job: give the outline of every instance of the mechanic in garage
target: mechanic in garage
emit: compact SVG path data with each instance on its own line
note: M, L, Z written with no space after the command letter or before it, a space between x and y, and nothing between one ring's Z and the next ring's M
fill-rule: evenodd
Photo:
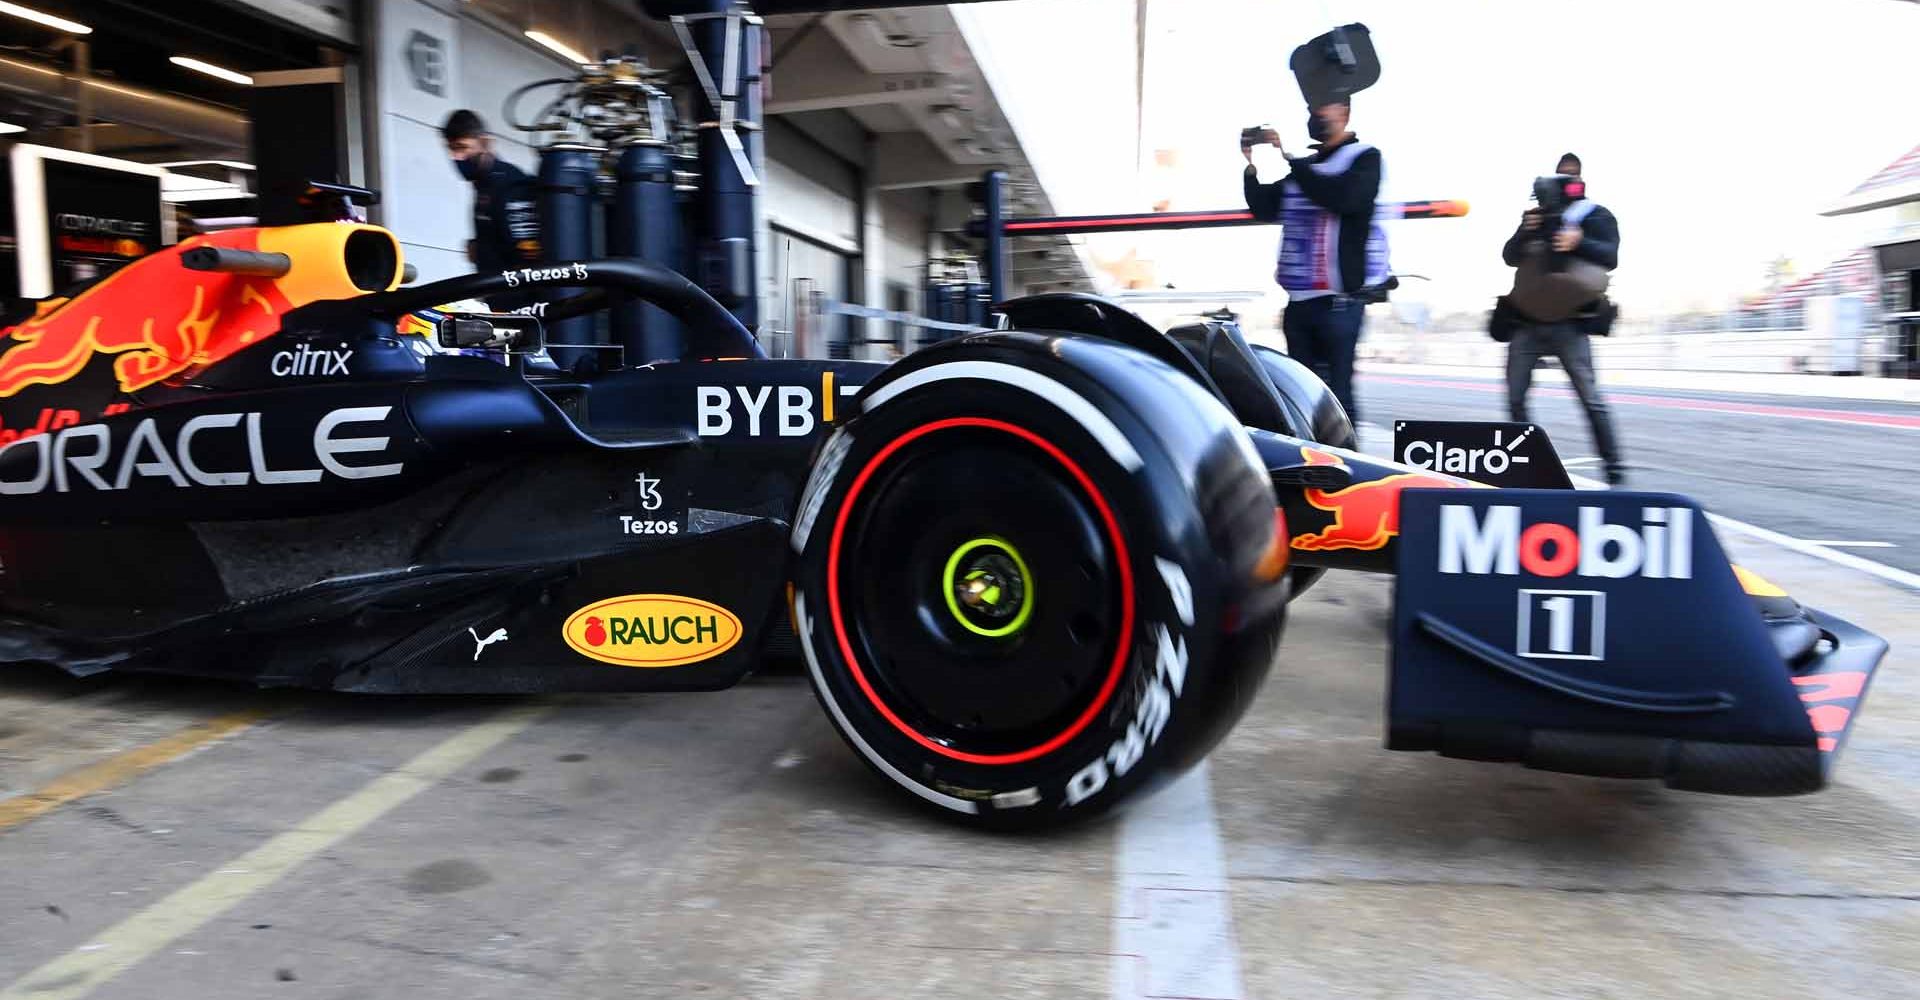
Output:
M1277 134L1269 129L1263 136L1286 157L1290 174L1275 183L1261 183L1251 146L1243 139L1245 199L1255 217L1283 224L1276 279L1289 295L1281 320L1288 354L1320 373L1356 425L1360 418L1352 386L1355 353L1367 304L1354 294L1390 277L1384 232L1375 224L1376 201L1382 179L1382 155L1350 131L1350 98L1343 97L1312 106L1307 124L1316 152L1303 158L1288 155Z
M1519 311L1511 328L1506 373L1510 420L1528 422L1526 399L1535 369L1543 357L1556 357L1569 379L1586 414L1610 485L1624 485L1625 465L1606 404L1597 385L1589 337L1609 332L1613 309L1604 297L1605 276L1617 267L1619 236L1617 221L1611 211L1587 198L1580 159L1571 152L1564 154L1555 168L1568 202L1556 211L1559 223L1550 238L1541 232L1546 213L1538 206L1523 213L1522 221L1503 249L1503 261L1516 269L1515 289L1510 297ZM1593 297L1561 309L1561 288L1584 281ZM1551 252L1565 255L1573 266L1541 266L1550 246ZM1546 322L1525 315L1535 301L1541 304L1535 315L1551 309Z
M495 155L492 140L481 118L471 110L463 109L452 112L441 129L449 155L461 176L474 185L473 218L474 234L468 245L468 256L479 272L494 272L541 264L541 250L535 178ZM531 300L525 292L489 299L489 306L501 310L516 308Z

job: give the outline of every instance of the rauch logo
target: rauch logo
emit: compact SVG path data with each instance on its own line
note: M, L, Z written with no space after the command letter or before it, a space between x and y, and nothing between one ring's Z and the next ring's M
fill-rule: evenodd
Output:
M631 667L654 668L685 665L721 655L739 642L744 632L739 618L728 610L708 601L674 595L646 594L610 598L577 610L563 625L563 638L574 651L605 663Z

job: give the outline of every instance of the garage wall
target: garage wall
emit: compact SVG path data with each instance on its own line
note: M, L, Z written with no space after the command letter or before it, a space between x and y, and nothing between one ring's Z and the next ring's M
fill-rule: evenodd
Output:
M373 7L380 170L376 185L383 193L377 219L395 232L423 282L469 272L464 246L471 235L472 187L459 176L446 156L439 129L449 114L462 107L474 109L501 136L495 141L503 158L531 172L537 163L527 135L506 129L500 109L508 92L527 81L568 73L570 66L461 13L458 4L441 0L379 0Z
M852 165L775 118L766 129L766 212L769 224L780 226L814 237L817 241L850 250L859 246L858 173Z
M466 271L464 246L471 229L462 207L470 204L470 189L451 168L438 133L439 124L457 107L460 54L456 15L440 7L420 0L379 0L374 10L373 43L378 50L368 61L375 66L379 171L374 185L383 193L376 218L399 237L408 260L417 267L424 282Z
M924 266L929 225L929 198L927 192L918 190L880 192L883 235L882 261L885 281L909 286L910 311L920 313L923 309Z
M537 80L572 75L578 68L483 22L469 19L460 22L460 47L462 54L459 78L460 105L478 113L496 135L496 146L502 157L530 173L538 169L532 134L515 130L508 125L504 104L511 91ZM516 112L523 118L530 118L561 91L559 87L544 87L524 95Z
M860 177L856 167L813 136L776 117L767 124L766 137L764 212L768 227L759 258L762 292L762 318L769 331L791 332L805 303L795 300L795 279L809 279L812 288L831 301L848 302L862 297L850 281L849 262L859 254L862 241L859 201ZM843 318L826 319L818 353L826 354L826 341L843 342L850 327Z
M816 294L829 303L849 301L849 255L808 240L805 236L775 226L771 226L765 252L762 257L769 286L778 291L762 300L763 324L767 330L781 332L780 344L790 348L794 345L788 334L796 330L799 314L809 308L808 298ZM843 344L850 326L847 317L823 316L818 318L819 328L803 347L809 356L827 356L834 353L832 345Z

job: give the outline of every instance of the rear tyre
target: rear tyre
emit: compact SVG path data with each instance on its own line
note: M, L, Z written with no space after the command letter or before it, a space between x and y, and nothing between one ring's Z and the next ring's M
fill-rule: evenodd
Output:
M1041 338L1006 335L957 350L931 350L894 368L863 392L863 412L832 433L804 493L793 536L800 555L793 614L813 688L842 737L875 771L942 814L971 825L1032 829L1089 817L1197 762L1238 719L1268 670L1284 622L1285 582L1256 580L1251 569L1274 539L1272 490L1226 409L1205 395L1174 388L1174 370L1119 347L1078 342L1072 348L1128 367L1101 376L1026 346ZM1151 431L1142 397L1187 413Z

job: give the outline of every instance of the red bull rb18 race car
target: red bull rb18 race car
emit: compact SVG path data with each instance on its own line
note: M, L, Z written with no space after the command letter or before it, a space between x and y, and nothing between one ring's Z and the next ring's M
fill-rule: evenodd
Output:
M1681 495L1572 490L1542 431L1523 425L1406 424L1406 465L1360 452L1345 414L1313 373L1214 320L1161 332L1102 298L1048 294L999 304L1000 328L922 349L894 363L770 358L731 313L679 274L633 259L590 260L406 286L398 242L377 226L329 223L202 235L142 258L3 331L0 361L0 662L52 664L71 672L144 671L369 693L719 690L775 658L800 663L832 724L874 772L935 812L983 827L1038 828L1100 813L1197 763L1236 724L1273 664L1317 652L1280 643L1290 600L1331 569L1396 574L1387 746L1731 794L1801 794L1824 786L1886 643L1730 566L1699 506ZM677 317L686 334L682 358L582 372L551 364L546 325L637 300ZM512 314L442 308L513 289L551 295L539 308Z

